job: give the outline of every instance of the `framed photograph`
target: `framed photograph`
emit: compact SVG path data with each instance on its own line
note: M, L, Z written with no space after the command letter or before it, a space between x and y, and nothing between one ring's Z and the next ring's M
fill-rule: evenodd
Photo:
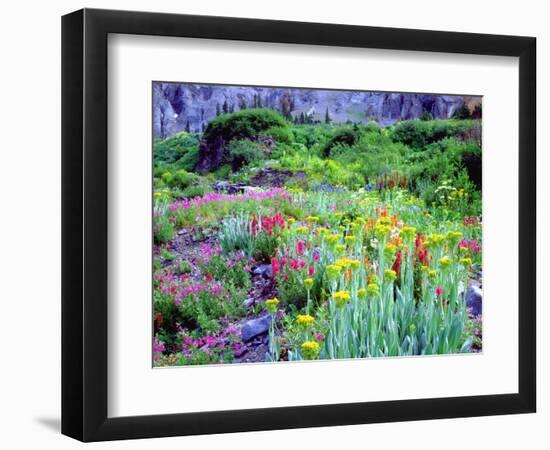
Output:
M536 179L536 38L342 25L83 9L63 17L62 24L62 433L83 441L93 441L536 412Z

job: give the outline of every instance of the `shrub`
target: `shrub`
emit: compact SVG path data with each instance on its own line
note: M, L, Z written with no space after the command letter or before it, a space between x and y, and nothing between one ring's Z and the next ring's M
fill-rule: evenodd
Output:
M203 137L208 144L221 137L225 142L229 142L235 139L248 139L256 137L262 132L275 127L279 127L284 128L288 127L288 122L278 113L269 109L248 109L228 114L222 114L211 121L204 132Z
M393 141L402 143L415 149L421 149L431 143L439 141L447 137L453 137L477 125L476 121L468 120L435 120L429 121L413 120L400 122L393 127L390 132L390 136Z
M166 163L170 164L178 162L177 167L192 171L197 161L192 164L193 155L198 156L199 135L192 133L182 132L163 140L156 140L153 144L154 159L156 164L161 163Z
M228 158L232 168L234 171L238 170L243 166L255 162L257 162L263 159L263 153L258 143L243 139L241 140L234 140L229 145Z
M253 257L255 246L253 231L253 225L252 220L248 217L243 215L241 216L229 217L223 220L221 226L219 234L219 239L221 247L224 253L227 254L240 250L244 252L247 257Z
M335 146L340 145L352 146L358 142L361 135L357 127L352 128L343 128L336 130L334 134L323 147L321 151L322 156L326 157L330 157L333 149Z
M159 215L155 215L153 219L153 232L155 241L159 243L164 243L169 241L173 238L175 233L174 224L167 215L163 214Z
M287 126L282 127L281 125L276 127L272 127L262 132L260 135L270 137L277 143L281 143L290 144L294 142L294 136L292 130Z
M161 175L161 178L165 184L169 186L174 188L185 189L193 183L197 181L199 177L196 174L190 173L183 169L179 169L174 172L166 172Z

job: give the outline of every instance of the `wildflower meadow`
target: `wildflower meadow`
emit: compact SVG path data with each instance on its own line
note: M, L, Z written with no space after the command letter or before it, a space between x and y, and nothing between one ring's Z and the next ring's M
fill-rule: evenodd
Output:
M154 141L153 246L153 365L158 366L276 362L475 353L482 351L481 99L434 96L433 104L419 95L417 117L395 118L354 114L315 91L308 96L295 89L285 96L273 88L221 87L206 100L198 95L190 104L201 118L199 126L191 113L179 122L182 129L157 133ZM324 106L314 110L311 97Z

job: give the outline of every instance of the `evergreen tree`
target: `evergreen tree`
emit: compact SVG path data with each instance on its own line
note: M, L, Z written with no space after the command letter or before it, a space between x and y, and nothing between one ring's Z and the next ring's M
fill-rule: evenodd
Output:
M287 95L284 95L281 99L280 110L282 114L287 120L291 119L290 108L290 103L289 99Z
M475 119L481 119L482 115L482 107L481 103L477 103L474 108L473 112L472 113L472 118Z
M262 102L261 95L258 95L258 103L257 107L260 108L262 108Z
M227 114L229 111L229 107L227 101L228 100L224 100L223 107L222 107L224 114Z
M216 105L216 116L220 116L221 114L220 104L218 102Z
M247 105L246 98L242 97L239 100L239 109L242 110L247 109Z
M188 119L186 122L185 131L188 133L190 133L191 129L190 131L190 122Z
M326 124L330 124L331 123L331 119L329 113L328 106L327 106L325 114L325 122Z
M206 129L206 125L203 121L201 128L202 132L204 133Z
M464 102L461 107L457 109L454 113L452 117L454 119L469 119L471 118L471 114L469 109L466 103Z
M419 119L422 121L428 121L433 119L433 118L432 114L427 111L425 111L420 115Z

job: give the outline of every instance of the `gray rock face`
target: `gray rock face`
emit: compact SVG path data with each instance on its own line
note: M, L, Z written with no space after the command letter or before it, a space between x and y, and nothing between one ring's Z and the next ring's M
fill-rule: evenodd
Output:
M466 295L466 303L468 307L472 308L472 314L477 315L481 314L482 310L482 290L479 286L475 285L469 285Z
M366 91L351 91L304 89L206 85L183 83L155 83L153 87L153 120L154 136L164 138L170 136L189 127L190 131L201 131L216 115L216 110L226 104L228 109L238 110L245 107L253 107L260 102L262 107L280 110L283 101L291 100L293 117L298 117L302 114L309 115L315 120L324 121L327 108L332 122L343 122L349 121L366 123L373 120L384 126L400 120L415 119L420 117L422 113L428 112L435 118L449 118L466 101L480 101L480 98L464 96L376 92Z
M247 342L257 336L267 332L271 323L271 315L265 315L259 318L250 320L244 324L241 330L241 336L243 341Z
M267 279L272 278L272 268L271 264L261 264L255 269L253 273L257 275L261 275L262 277Z

